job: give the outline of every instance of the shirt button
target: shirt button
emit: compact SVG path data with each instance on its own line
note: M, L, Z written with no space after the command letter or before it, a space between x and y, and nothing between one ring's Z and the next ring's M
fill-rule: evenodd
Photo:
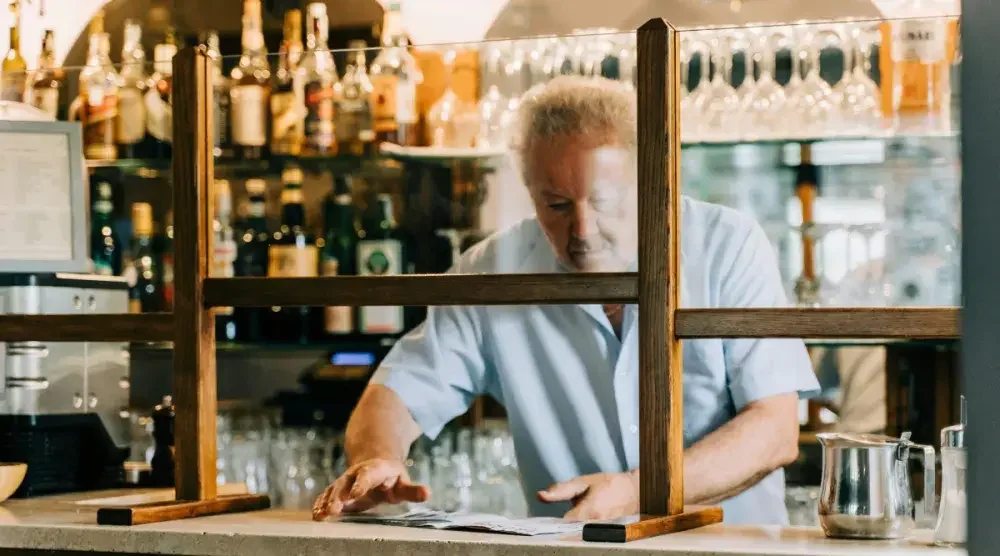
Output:
M631 433L636 434L638 433L638 426L633 424L633 425L630 426L629 429Z

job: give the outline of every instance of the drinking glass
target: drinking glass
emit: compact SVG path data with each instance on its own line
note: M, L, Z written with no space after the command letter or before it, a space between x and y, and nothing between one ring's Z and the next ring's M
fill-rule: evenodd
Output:
M874 34L863 24L846 25L849 38L850 52L845 51L845 60L852 59L849 70L846 61L844 76L837 85L840 95L840 104L839 108L842 131L848 134L867 134L881 132L884 124L882 115L879 89L876 83L869 77L871 69L871 59L870 55Z
M457 44L447 49L444 55L446 86L444 93L431 107L427 116L427 145L435 147L447 147L460 148L473 146L479 133L478 113L477 108L459 97L452 88L452 79L457 52Z
M801 86L795 96L797 116L796 126L805 137L816 137L825 135L835 122L836 111L833 92L830 86L820 75L820 52L826 45L836 44L837 38L836 32L826 26L805 34L805 44L808 50L808 69Z
M504 74L500 70L503 54L502 45L494 44L489 47L486 63L486 72L492 76L493 83L479 101L477 107L478 113L479 129L475 143L477 147L487 148L494 147L503 147L505 143L504 114L507 104L507 99L503 96L498 82Z
M760 70L756 83L749 96L744 101L743 111L746 115L744 135L747 140L768 138L780 135L785 125L783 121L788 117L784 111L786 104L785 90L774 78L775 62L774 44L780 44L785 38L785 34L779 31L768 34L758 30L751 30L751 36L755 38L755 61Z
M704 139L711 141L719 141L736 136L738 132L733 128L738 128L736 116L739 103L739 97L731 82L732 66L732 54L728 39L720 34L713 34L708 40L708 49L711 54L714 71L709 85L708 94L700 111L702 132Z

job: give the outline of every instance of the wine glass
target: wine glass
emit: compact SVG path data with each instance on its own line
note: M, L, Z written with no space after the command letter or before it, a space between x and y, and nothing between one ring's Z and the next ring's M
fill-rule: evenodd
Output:
M756 63L760 69L755 85L749 97L745 98L743 108L747 122L745 130L748 139L778 135L787 116L784 111L786 100L785 91L774 78L775 62L775 52L773 46L786 39L786 35L779 30L769 35L757 30L751 30L757 46L754 50Z
M691 116L688 122L692 139L696 141L703 140L704 134L703 117L706 105L712 96L712 87L710 77L710 48L705 40L708 35L707 31L692 32L693 36L690 40L689 47L692 54L692 62L694 54L698 54L699 78L697 85L689 94L689 104Z
M849 72L845 69L845 74L837 86L841 91L839 109L846 132L862 134L881 131L883 122L878 85L869 77L871 66L870 50L873 44L872 35L862 24L849 26L847 31L850 38L850 54L845 51L845 58L852 58L853 62Z
M507 100L501 92L498 82L503 76L500 69L503 53L502 44L494 43L489 46L486 61L486 73L492 77L493 83L478 103L479 129L476 139L476 147L500 147L504 145L505 139L503 121L504 111L507 105Z
M827 133L835 121L836 114L833 91L830 86L820 75L820 53L823 47L828 44L835 44L837 39L836 33L829 28L825 27L805 34L805 43L808 53L808 70L796 95L798 116L796 124L801 131L808 137L822 136Z
M708 40L708 47L711 54L714 71L709 86L709 93L702 107L702 124L706 137L710 140L721 140L731 135L735 135L728 124L732 124L739 102L739 97L731 82L732 55L729 40L719 34L713 34Z
M733 34L731 46L734 54L738 52L742 53L743 72L744 76L740 84L735 90L741 107L746 107L747 100L752 96L757 83L754 73L754 61L755 49L753 43L753 36L747 32L738 31ZM742 117L736 134L742 134L746 127L746 121L747 115L745 110L741 110ZM731 73L730 82L734 81ZM736 65L734 61L733 66L734 72Z

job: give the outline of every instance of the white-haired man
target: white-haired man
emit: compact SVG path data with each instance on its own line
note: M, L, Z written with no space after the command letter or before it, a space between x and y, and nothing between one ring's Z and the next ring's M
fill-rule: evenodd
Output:
M425 501L431 494L426 486L410 483L404 464L411 443L423 434L433 438L478 395L489 394L505 406L531 514L586 520L613 518L638 512L638 390L637 307L630 305L552 305L499 307L436 307L424 323L397 343L380 366L351 417L345 438L350 468L315 501L314 518L365 510L382 502ZM456 273L634 272L637 253L636 105L634 93L610 80L562 77L525 94L513 145L537 214L483 241L461 257ZM721 503L730 523L786 523L783 466L796 459L798 449L798 400L819 388L804 346L799 340L691 340L684 345L684 490L686 503ZM730 209L683 198L681 239L682 303L689 307L775 307L786 303L775 259L765 235L753 220Z

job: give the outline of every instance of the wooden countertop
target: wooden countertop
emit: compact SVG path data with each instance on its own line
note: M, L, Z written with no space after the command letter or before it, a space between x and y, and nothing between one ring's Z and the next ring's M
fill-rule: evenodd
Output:
M338 554L365 555L424 554L440 556L575 555L581 554L602 555L612 554L710 556L861 556L876 553L882 556L924 555L945 556L967 556L966 550L932 547L929 542L929 531L921 531L913 541L851 541L826 539L818 528L716 525L682 533L625 544L583 543L579 537L536 538L329 522L313 523L308 512L275 510L199 518L131 527L96 526L96 511L99 505L170 499L170 491L119 491L8 501L0 505L0 556L26 549L53 551L81 550L122 553L215 556L249 555Z

